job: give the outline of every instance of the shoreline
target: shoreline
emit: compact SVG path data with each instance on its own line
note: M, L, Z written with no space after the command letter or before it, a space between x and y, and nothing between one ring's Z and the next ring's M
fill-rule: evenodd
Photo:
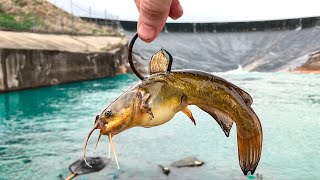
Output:
M308 55L308 60L299 67L294 69L293 72L300 73L316 74L320 74L320 50Z
M320 69L318 70L303 69L298 69L290 71L289 72L301 74L320 74Z

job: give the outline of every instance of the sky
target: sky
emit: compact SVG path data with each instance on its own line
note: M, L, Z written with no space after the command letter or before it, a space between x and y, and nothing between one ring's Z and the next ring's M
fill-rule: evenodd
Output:
M241 0L180 0L184 10L184 14L180 19L175 21L169 18L167 22L229 22L244 21L267 20L283 19L305 17L320 16L320 0ZM89 16L90 7L91 9L91 16L104 18L105 14L109 18L123 20L136 21L139 15L133 0L48 0L48 1L69 12L72 10L75 15L84 16ZM73 5L71 9L71 4Z

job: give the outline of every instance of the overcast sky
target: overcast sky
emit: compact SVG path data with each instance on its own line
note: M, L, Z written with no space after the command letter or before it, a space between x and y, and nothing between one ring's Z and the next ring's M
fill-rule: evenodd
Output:
M320 0L244 0L180 0L181 3L184 9L184 14L182 18L174 22L217 22L261 20L268 20L292 18L303 17L320 16ZM70 12L71 8L70 7L71 1L73 4L73 10L74 14L84 16L89 16L89 7L91 7L92 16L96 16L105 17L105 11L108 17L116 17L122 20L136 21L138 17L138 12L133 0L49 0L49 1ZM168 19L170 23L174 20Z

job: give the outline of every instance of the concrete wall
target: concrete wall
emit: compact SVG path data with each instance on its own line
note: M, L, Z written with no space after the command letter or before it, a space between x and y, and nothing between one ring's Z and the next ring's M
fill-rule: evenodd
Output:
M253 21L245 22L228 22L196 23L166 23L163 30L170 32L230 32L257 31L274 30L278 30L295 29L300 27L303 28L313 27L319 25L320 25L320 17L308 17L306 18L285 19L279 20ZM120 21L122 27L126 30L132 31L136 31L137 22L133 21ZM94 23L96 21L90 20Z
M2 70L2 65L1 56L0 58L0 91L3 90L4 90L4 84L3 79L4 81ZM1 49L0 51L0 56L1 54Z
M12 91L16 90L32 88L36 87L47 86L77 81L86 80L104 77L111 76L121 73L125 73L127 65L127 46L123 46L107 52L87 53L67 52L51 50L41 50L19 49L0 49L0 92Z

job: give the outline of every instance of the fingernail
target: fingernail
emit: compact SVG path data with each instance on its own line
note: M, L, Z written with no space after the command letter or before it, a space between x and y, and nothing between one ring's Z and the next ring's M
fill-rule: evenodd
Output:
M142 40L149 42L150 42L155 38L156 34L156 32L155 28L152 27L143 23L139 26L138 30L139 36Z

